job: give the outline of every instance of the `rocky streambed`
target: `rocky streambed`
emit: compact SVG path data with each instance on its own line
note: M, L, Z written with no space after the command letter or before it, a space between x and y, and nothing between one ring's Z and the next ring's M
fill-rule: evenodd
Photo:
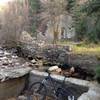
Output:
M0 100L8 100L8 98L15 97L19 95L23 90L25 88L26 80L28 80L28 77L27 76L31 70L31 68L29 68L24 59L19 57L13 52L15 52L14 48L13 50L8 50L5 48L0 47Z
M44 49L38 48L37 51L33 48L31 46L31 51L30 48L23 48L11 49L9 50L5 48L0 47L0 81L1 79L0 86L0 100L6 100L10 97L15 97L21 93L24 89L27 86L36 81L40 81L48 74L43 72L46 68L47 69L53 65L58 65L59 61L61 62L59 63L64 63L64 62L69 60L68 55L68 48L66 47L57 47L54 49L53 49L54 47L46 47L46 49ZM92 93L90 92L91 90L94 92L93 96L96 92L98 95L99 91L99 85L95 84L90 81L91 82L87 81L86 82L86 78L90 78L89 80L93 79L89 77L94 74L88 73L90 72L85 69L78 66L74 65L76 70L77 67L78 69L78 76L85 75L89 76L84 79L84 81L82 80L83 78L76 79L76 77L72 78L68 78L66 79L66 83L70 83L66 85L68 85L75 88L76 89L72 92L77 96L77 100L79 96L80 98L79 100L91 100L93 99L81 99L81 94L83 94L82 97L82 98L84 97L83 95L90 95L87 93ZM63 80L63 76L58 73L58 76L53 73L55 75L53 76L56 80L61 81ZM86 92L86 94L84 94L82 93ZM6 94L7 94L7 96L3 96ZM95 99L96 100L100 100L100 99ZM20 56L19 58L19 54ZM45 64L45 68L44 66ZM91 96L89 97L91 98ZM99 98L99 96L97 97ZM34 55L31 55L32 54ZM26 58L28 59L25 59ZM34 71L31 71L32 70ZM39 71L36 71L37 70ZM9 92L10 91L12 92ZM79 92L76 92L77 91ZM96 98L96 95L95 96Z
M95 57L97 56L87 55L80 55L82 54L78 55L72 53L74 52L71 52L69 46L53 45L47 45L41 46L43 47L32 45L34 44L20 43L22 44L18 47L21 49L18 49L20 55L24 56L22 57L28 57L26 58L31 57L36 59L40 58L38 59L42 59L44 65L52 65L66 63L70 63L71 65L80 67L87 70L87 72L93 73L94 75L94 70L96 65L99 64L100 64L100 61Z

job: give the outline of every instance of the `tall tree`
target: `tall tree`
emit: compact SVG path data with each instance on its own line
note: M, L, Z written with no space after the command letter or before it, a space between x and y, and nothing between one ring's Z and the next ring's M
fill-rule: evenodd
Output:
M76 10L74 14L75 14L76 24L75 22L76 32L79 39L85 39L86 41L98 43L96 42L100 41L100 33L99 35L100 31L100 27L99 29L100 25L100 0L86 0L88 1L76 7L75 10Z
M28 31L30 26L28 25L30 24L29 17L29 5L28 0L23 0L20 2L17 0L13 1L15 2L9 2L7 6L7 9L4 10L4 13L2 21L2 27L1 31L2 31L0 34L2 39L2 43L6 44L7 45L14 45L18 43L20 35L22 32L23 31Z
M30 13L31 19L30 18L31 26L31 30L29 31L31 31L33 36L36 36L38 34L36 33L37 31L39 20L39 16L38 15L40 12L40 0L29 0L30 9Z
M48 0L45 2L46 3L42 5L43 8L47 15L47 17L46 15L47 19L50 23L53 28L52 32L53 30L54 39L53 43L56 43L58 39L59 32L58 28L59 29L60 16L63 14L64 14L68 13L66 11L67 1L65 0Z

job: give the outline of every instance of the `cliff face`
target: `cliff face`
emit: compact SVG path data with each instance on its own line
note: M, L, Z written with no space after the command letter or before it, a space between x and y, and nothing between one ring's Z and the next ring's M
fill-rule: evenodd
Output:
M58 29L59 35L58 34L58 39L69 39L74 38L75 34L75 30L72 26L73 22L72 16L70 15L60 15L60 20L59 20L55 23L59 23ZM53 26L49 24L51 23L48 23L48 27L45 33L48 41L49 40L51 39L52 41L54 37L53 32Z
M75 28L71 26L73 26L73 21L72 16L69 12L68 14L66 10L65 13L66 14L58 14L58 16L56 16L56 20L57 19L55 23L55 25L58 25L58 35L59 33L58 38L59 39L71 39L75 37ZM45 37L47 41L53 41L54 37L54 32L53 34L54 30L54 26L50 23L52 23L48 17L49 17L48 12L45 11L40 13L41 24L39 26L38 31L44 35L45 35ZM41 5L46 5L48 1L46 0L39 0L41 1Z

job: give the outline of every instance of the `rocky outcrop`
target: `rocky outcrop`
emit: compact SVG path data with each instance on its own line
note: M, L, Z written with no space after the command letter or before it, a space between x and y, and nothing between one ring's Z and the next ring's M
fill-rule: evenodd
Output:
M20 56L26 58L31 57L29 56L34 57L35 57L36 53L37 55L38 50L38 46L39 45L35 44L36 45L32 44L20 43L18 47L17 45L17 49L16 47L18 56Z
M40 44L38 41L37 45L21 43L20 47L17 48L18 52L18 54L21 54L21 56L27 57L40 58L41 56L41 58L44 62L52 64L63 63L68 61L68 58L69 46L61 46L55 45L57 46L51 45L46 45L42 46L43 43L41 42Z
M0 78L1 82L3 82L7 80L21 77L27 74L31 71L31 68L28 67L24 68L26 67L22 68L20 68L16 67L18 68L13 68L1 69L0 74Z
M42 52L44 53L42 53L44 58L45 63L57 65L56 64L68 63L68 56L69 46L48 46L44 48Z
M23 90L24 89L26 84L26 80L28 80L28 77L27 76L31 70L31 69L28 65L23 58L18 57L14 52L16 52L16 50L15 49L9 50L8 50L5 48L0 47L0 100L8 100L8 98L15 97L19 95Z
M27 74L28 74L31 69L30 67L29 69L28 63L27 65L24 59L17 56L14 52L14 50L7 50L4 48L0 47L0 78L1 82L5 82L4 81L9 79L21 77Z
M40 59L43 61L43 65L51 66L53 65L57 65L65 63L67 63L77 68L77 67L83 69L83 71L81 70L83 73L84 70L86 74L87 72L88 76L90 74L92 78L95 74L95 69L96 65L100 63L99 59L98 61L97 58L94 56L89 55L73 54L74 53L70 52L70 50L69 46L53 45L42 45L42 43L38 43L37 41L37 45L29 44L22 44L21 49L19 49L19 54L22 53L20 54L26 58L31 57L35 59L35 60Z
M75 28L72 27L73 21L72 16L70 14L67 14L58 16L59 18L59 20L55 23L59 25L58 29L59 33L58 35L58 39L71 39L75 38ZM49 22L48 21L47 28L47 29L45 33L46 38L47 42L51 40L51 43L53 41L54 37L54 31L53 33L54 26L51 26L53 25Z
M31 43L34 39L28 32L24 31L23 31L20 36L20 37L19 41L22 42L27 43Z

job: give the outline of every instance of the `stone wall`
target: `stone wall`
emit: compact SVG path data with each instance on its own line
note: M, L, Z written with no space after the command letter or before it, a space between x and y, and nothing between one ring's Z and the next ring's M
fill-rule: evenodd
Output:
M66 81L66 88L68 88L72 91L72 95L76 97L74 98L77 98L83 93L87 91L88 91L88 87L86 87L86 84L90 83L86 81L84 81L80 82L82 81L77 79L71 78L66 78L65 83ZM34 70L30 72L29 85L29 87L32 83L37 82L41 82L48 74L45 72L40 72L36 70ZM57 86L61 85L58 83L61 82L62 82L64 78L64 76L63 76L52 74L51 77L55 79L57 82L56 87L57 89ZM52 94L52 84L51 86L50 82L46 82L46 84L45 84L47 88L48 93L47 94L47 95L52 96L53 92Z

